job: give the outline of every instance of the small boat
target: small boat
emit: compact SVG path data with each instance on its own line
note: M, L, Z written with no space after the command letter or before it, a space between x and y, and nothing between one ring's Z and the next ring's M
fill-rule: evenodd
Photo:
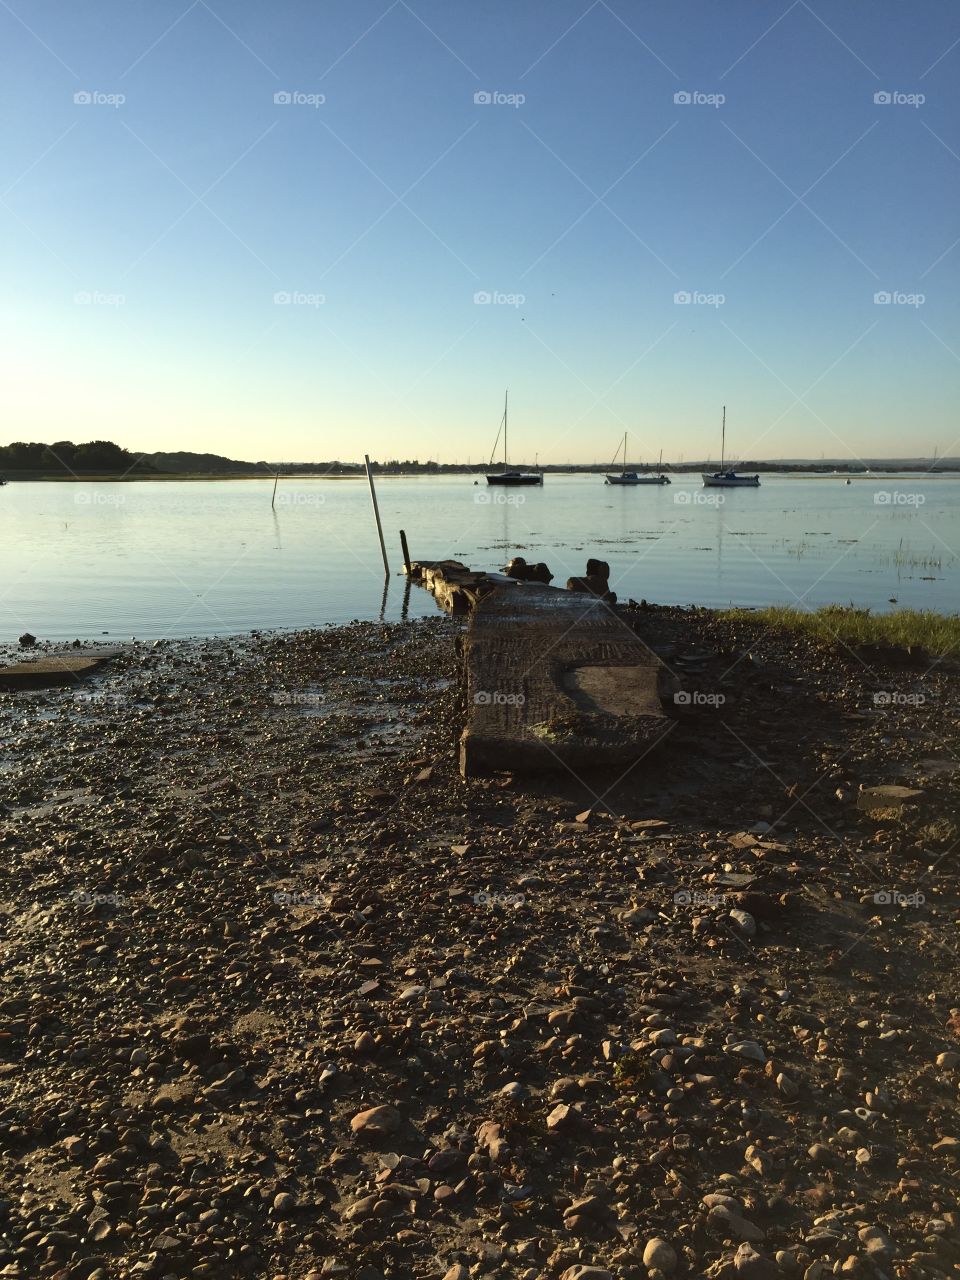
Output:
M486 478L488 485L512 486L543 486L543 473L539 470L532 472L525 472L509 468L507 452L508 392L506 392L503 416L494 445L494 454L502 431L504 443L504 463L502 471L487 473ZM493 461L493 456L491 456L491 466Z
M633 486L644 485L663 485L672 483L668 477L662 474L662 450L656 475L644 474L626 470L627 443L627 433L625 432L621 444L610 465L614 466L622 448L623 451L622 469L619 474L615 473L605 475L605 483L611 485Z
M731 488L736 487L760 487L759 475L739 475L732 469L724 470L725 436L725 405L723 411L721 456L720 469L713 473L702 473L703 487Z

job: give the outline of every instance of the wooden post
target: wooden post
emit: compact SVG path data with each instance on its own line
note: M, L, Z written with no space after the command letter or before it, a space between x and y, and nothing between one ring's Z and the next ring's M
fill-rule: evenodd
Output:
M275 500L277 488L278 481L280 473L279 470L275 473L275 482L272 495L271 506L273 510L275 507Z
M365 465L380 543L386 578L389 578L390 574L389 564L385 546L380 516L377 501L373 477L371 470L369 455L364 454Z
M399 533L405 569L408 578L411 572L411 563L405 531L401 529Z

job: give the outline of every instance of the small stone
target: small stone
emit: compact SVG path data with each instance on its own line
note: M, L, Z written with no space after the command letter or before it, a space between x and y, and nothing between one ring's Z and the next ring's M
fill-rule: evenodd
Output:
M578 1114L572 1106L565 1104L558 1104L549 1114L546 1121L548 1130L552 1132L570 1128L576 1121Z
M296 1200L294 1196L287 1192L280 1192L274 1198L273 1203L273 1207L276 1212L280 1214L285 1214L290 1212L296 1208Z
M796 1083L787 1075L781 1072L776 1078L777 1089L785 1099L792 1100L797 1098L799 1094L799 1089Z
M729 912L730 920L742 935L748 938L754 938L757 933L757 924L753 915L746 911L739 909L734 909Z
M369 1195L357 1200L346 1210L344 1217L350 1221L363 1221L372 1216L379 1199L379 1195Z
M941 1068L947 1070L954 1070L960 1063L960 1053L951 1051L947 1051L939 1054L936 1059L936 1065Z
M393 1105L382 1105L368 1109L357 1114L351 1119L351 1129L354 1134L368 1136L384 1136L395 1132L400 1128L401 1119L399 1111Z
M653 1237L645 1245L642 1257L644 1266L649 1270L656 1269L664 1275L670 1275L676 1268L678 1260L676 1252L672 1245L666 1240L660 1237Z
M470 1280L470 1274L467 1268L460 1264L454 1264L444 1275L443 1280Z
M734 1258L734 1265L738 1276L743 1276L747 1280L776 1280L780 1275L780 1269L774 1261L759 1252L748 1242L740 1245Z
M879 1262L886 1262L892 1258L894 1250L890 1238L878 1226L867 1226L859 1230L859 1238L865 1247L868 1257Z
M762 1240L765 1234L764 1230L747 1219L740 1213L732 1210L718 1203L710 1211L709 1220L712 1225L721 1230L729 1237L748 1242L756 1242Z
M529 1092L521 1082L513 1081L504 1086L500 1091L500 1095L508 1100L516 1102L524 1099Z
M608 1270L601 1268L579 1264L567 1268L562 1274L560 1280L615 1280L613 1273Z
M725 1051L729 1054L760 1063L765 1063L767 1059L765 1051L758 1042L751 1040L743 1040L727 1045Z

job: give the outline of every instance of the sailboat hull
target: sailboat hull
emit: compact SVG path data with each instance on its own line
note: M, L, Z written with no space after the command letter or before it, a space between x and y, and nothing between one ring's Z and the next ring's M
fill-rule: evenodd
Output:
M760 475L742 476L731 473L702 474L703 487L730 488L760 487Z
M671 483L668 477L663 475L648 475L642 476L635 474L628 473L620 475L610 474L605 475L605 483L612 485L626 486L655 485L666 485Z
M539 486L543 484L543 478L541 473L504 472L485 475L488 485L494 485L515 487L520 486Z

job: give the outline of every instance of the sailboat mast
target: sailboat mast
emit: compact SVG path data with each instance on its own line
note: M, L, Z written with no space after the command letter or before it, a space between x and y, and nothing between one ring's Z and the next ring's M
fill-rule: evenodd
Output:
M504 430L504 470L506 471L508 467L507 434L508 404L508 389L505 393L505 403L503 424Z
M624 434L623 446L622 475L626 475L627 440L627 434L626 430Z
M725 406L723 406L722 431L722 445L721 450L720 471L723 472L725 448Z

